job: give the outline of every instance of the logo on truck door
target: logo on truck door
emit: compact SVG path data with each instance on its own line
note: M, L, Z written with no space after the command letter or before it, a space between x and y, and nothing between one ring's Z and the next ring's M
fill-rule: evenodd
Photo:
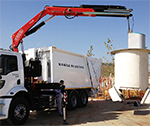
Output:
M79 65L75 65L66 63L58 63L59 66L66 67L75 68L84 69L84 66Z

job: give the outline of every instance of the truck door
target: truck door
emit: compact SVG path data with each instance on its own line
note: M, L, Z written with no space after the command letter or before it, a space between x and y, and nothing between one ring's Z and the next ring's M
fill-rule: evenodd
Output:
M2 80L6 81L5 82L5 83L1 91L0 95L6 95L9 90L14 87L20 84L21 82L19 81L21 81L19 77L18 67L17 56L13 55L2 55L0 56L1 58L0 57L1 62L0 60L1 64L1 72Z

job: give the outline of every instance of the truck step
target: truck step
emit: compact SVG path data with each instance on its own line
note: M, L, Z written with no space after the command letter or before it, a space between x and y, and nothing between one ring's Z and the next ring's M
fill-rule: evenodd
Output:
M0 103L0 107L6 105L4 103Z

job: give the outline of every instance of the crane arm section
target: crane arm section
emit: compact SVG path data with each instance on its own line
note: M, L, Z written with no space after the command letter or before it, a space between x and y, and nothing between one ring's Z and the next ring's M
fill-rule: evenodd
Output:
M126 9L126 7L124 6L105 5L81 5L80 7L62 6L55 6L49 7L51 6L45 6L44 9L35 16L24 25L12 35L12 46L14 51L17 52L18 52L18 48L19 44L23 42L23 38L24 38L29 35L35 32L41 27L49 20L53 18L55 16L64 16L69 19L71 19L75 17L82 16L88 16L92 17L101 16L118 17L126 17L128 18L133 15L129 13L133 10L131 9ZM33 28L34 25L42 18L47 15L52 15L48 20L44 22L44 21L39 24Z

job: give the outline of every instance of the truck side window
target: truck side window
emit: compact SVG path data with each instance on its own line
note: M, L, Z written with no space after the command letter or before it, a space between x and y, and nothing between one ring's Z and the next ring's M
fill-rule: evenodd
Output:
M4 67L3 65L4 70L3 71L3 75L5 75L11 72L16 71L18 70L17 57L16 56L2 55L3 59L4 57L3 63Z

